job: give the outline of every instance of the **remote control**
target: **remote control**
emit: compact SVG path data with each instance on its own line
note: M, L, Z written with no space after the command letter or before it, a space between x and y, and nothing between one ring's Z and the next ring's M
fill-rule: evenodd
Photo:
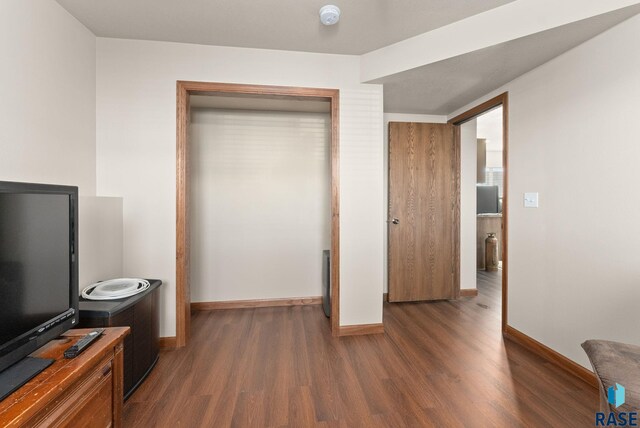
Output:
M94 341L99 337L104 330L104 328L99 328L92 331L86 335L81 339L74 345L65 350L64 355L65 358L74 358L78 355L85 349Z

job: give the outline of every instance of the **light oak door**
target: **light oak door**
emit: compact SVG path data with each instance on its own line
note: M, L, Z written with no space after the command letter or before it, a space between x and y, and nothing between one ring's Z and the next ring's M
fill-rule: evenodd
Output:
M459 188L460 152L457 126L446 124L406 123L390 122L389 127L389 179L388 258L389 302L455 299L459 297L459 220L460 192Z

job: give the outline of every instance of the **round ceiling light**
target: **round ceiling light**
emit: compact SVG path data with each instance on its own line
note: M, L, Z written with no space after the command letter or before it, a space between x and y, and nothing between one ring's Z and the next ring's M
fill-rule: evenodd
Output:
M333 5L325 5L320 9L319 14L321 23L328 26L336 24L339 20L340 16L340 10L337 6Z

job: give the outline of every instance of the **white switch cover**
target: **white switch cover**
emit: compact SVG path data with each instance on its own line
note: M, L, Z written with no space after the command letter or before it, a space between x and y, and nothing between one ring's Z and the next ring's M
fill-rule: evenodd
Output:
M528 193L524 193L524 207L527 208L538 208L539 206L538 197L538 193L536 192L526 192Z

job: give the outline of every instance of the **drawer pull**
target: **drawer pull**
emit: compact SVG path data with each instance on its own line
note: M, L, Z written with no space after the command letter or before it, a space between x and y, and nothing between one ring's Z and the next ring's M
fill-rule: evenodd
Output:
M107 376L111 371L111 362L109 362L102 370L102 374L103 376Z

